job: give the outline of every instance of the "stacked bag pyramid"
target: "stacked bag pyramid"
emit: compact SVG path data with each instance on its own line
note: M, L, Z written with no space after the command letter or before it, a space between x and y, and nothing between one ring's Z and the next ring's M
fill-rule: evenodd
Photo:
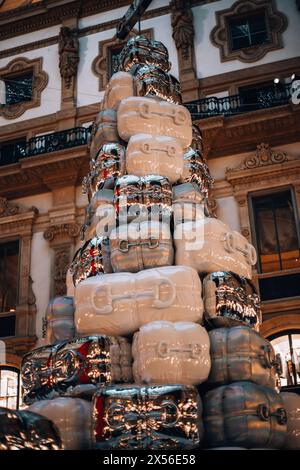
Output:
M22 374L26 411L52 421L58 430L61 441L56 447L68 449L132 449L255 448L283 448L293 435L293 446L300 448L295 409L300 409L298 396L279 393L279 362L270 343L258 334L261 317L260 300L251 281L252 266L256 263L256 249L241 235L210 213L208 197L213 181L202 153L202 133L193 125L189 111L182 105L179 82L169 73L171 66L166 48L159 42L138 36L129 40L121 53L119 70L110 80L99 112L94 123L90 145L90 170L82 185L89 201L81 233L82 245L75 255L67 277L68 295L51 300L47 312L47 345L29 352L23 359Z

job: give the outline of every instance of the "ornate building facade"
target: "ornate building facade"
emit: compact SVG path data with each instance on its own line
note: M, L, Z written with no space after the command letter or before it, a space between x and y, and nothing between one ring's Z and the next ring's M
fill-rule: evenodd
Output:
M262 334L273 341L284 362L283 384L288 386L300 383L300 133L299 79L300 75L299 1L290 0L153 0L141 19L141 32L163 42L169 51L173 74L181 81L184 102L203 132L205 152L216 185L210 201L218 216L236 230L240 230L257 247L259 260L254 273L254 280L263 300ZM87 201L81 192L81 181L88 168L87 143L91 124L99 108L105 87L112 73L116 70L117 58L125 42L116 38L116 27L131 2L127 0L66 0L63 5L55 0L3 0L0 4L0 338L6 345L6 362L0 364L0 373L18 374L22 355L40 341L43 335L43 319L50 296L65 294L66 271L79 240L79 231Z

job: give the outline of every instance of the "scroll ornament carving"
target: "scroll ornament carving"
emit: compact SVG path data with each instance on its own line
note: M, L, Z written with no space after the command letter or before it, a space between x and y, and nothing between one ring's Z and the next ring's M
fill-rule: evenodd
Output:
M182 49L183 58L187 59L189 58L190 48L193 43L194 39L194 34L193 15L190 4L190 1L182 0L172 0L170 4L171 12L171 22L173 30L172 36L175 42L177 49Z
M44 233L44 238L48 241L52 241L57 235L66 233L69 237L73 238L75 238L79 235L80 229L80 225L73 223L75 224L69 223L64 223L66 224L56 225L50 226Z
M59 66L61 77L64 79L66 88L70 88L71 86L72 80L77 74L78 65L79 61L79 50L78 31L76 28L72 29L68 27L64 26L60 29L59 40Z
M67 273L70 263L70 259L69 252L63 249L55 252L54 265L54 295L57 296L66 294L66 277Z
M227 169L226 174L236 171L252 169L274 164L280 164L285 162L289 160L286 152L275 152L271 149L269 145L264 143L260 143L257 147L255 154L247 157L236 169Z
M0 197L0 217L4 217L18 214L20 210L19 206L15 204L9 202L6 198L2 197Z

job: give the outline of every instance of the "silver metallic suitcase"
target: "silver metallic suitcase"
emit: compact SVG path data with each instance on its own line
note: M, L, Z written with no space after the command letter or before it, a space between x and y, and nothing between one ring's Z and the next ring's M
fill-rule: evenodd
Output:
M140 220L146 220L150 217L155 219L164 220L170 220L172 209L172 188L167 178L159 175L152 175L150 174L144 177L140 177L133 175L126 175L117 179L115 187L114 198L114 202L116 211L120 224L125 224L129 221L136 219Z
M269 448L278 449L282 448L285 442L287 430L287 417L280 394L269 388L257 385L250 382L242 381L219 387L206 393L203 399L204 414L205 442L207 447L215 447L230 446L252 448Z
M174 253L172 237L169 225L158 221L144 221L139 223L133 222L127 225L121 225L111 231L110 238L111 264L114 272L137 272L141 270L146 269L173 265L174 257Z
M24 390L24 403L29 404L41 399L52 398L67 393L68 389L83 384L97 384L102 383L106 384L132 381L132 359L130 342L126 338L100 335L79 338L53 346L42 347L27 354L24 358L22 364L22 379Z
M82 247L75 253L70 268L73 279L74 286L75 286L86 278L99 274L112 272L110 260L110 256L109 243L107 238L95 237L94 238L84 243Z
M192 449L199 445L203 435L202 416L202 404L196 388L177 385L149 386L128 385L124 386L102 387L94 397L93 422L93 436L96 449L102 450L109 449L136 450L146 449L151 450Z
M211 361L211 368L208 381L212 385L217 386L234 382L247 380L267 387L274 388L278 386L279 378L278 379L279 365L274 350L270 342L261 336L257 332L246 326L241 325L231 328L218 328L209 332Z
M35 413L26 410L18 411L0 407L0 450L62 450L63 448L59 433L52 421Z
M203 293L205 309L205 318L210 325L216 328L221 327L229 327L241 324L245 324L253 328L258 329L261 322L261 314L260 299L253 284L247 279L239 276L231 272L218 271L210 274L205 277L203 281Z

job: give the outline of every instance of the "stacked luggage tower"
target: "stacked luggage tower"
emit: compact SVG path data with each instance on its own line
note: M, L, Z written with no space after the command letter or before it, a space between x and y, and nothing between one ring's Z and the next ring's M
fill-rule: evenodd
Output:
M181 104L180 85L171 74L167 49L159 42L138 36L130 39L121 54L119 72L113 75L106 90L100 111L94 123L90 145L90 171L82 183L89 200L82 232L82 246L75 255L67 277L68 296L53 298L47 309L47 345L29 352L23 359L22 376L26 413L53 425L52 433L57 433L56 447L67 449L141 449L164 450L170 449L261 448L279 449L289 447L300 448L300 439L297 425L300 398L296 395L279 393L280 364L270 343L257 333L261 319L260 300L251 281L252 266L257 262L255 249L245 238L209 212L208 193L213 184L206 161L203 157L201 131L193 125L189 111Z

